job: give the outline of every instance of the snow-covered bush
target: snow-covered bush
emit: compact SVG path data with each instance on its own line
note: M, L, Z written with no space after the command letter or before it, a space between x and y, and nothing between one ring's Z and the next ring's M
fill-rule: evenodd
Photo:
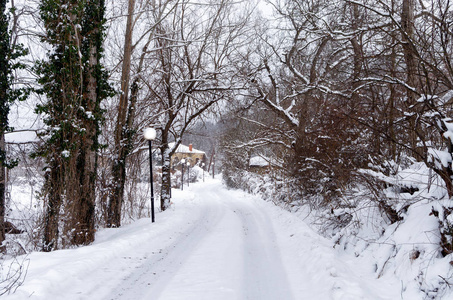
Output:
M401 283L401 293L405 299L420 299L420 292L428 299L442 299L451 293L449 287L453 281L453 272L451 268L452 253L453 218L448 208L453 207L453 201L449 199L442 180L423 163L416 162L408 165L392 165L393 171L389 173L370 169L358 171L356 175L356 184L347 189L341 191L338 201L325 206L321 195L314 195L308 199L297 199L291 189L292 182L243 170L231 176L224 176L225 183L233 188L240 188L254 194L260 194L263 198L285 207L310 222L313 228L331 240L333 248L355 255L359 260L373 269L377 278L396 277Z

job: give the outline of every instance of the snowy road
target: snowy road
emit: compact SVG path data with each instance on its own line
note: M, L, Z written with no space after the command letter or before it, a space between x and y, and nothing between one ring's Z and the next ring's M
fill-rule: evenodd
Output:
M303 222L291 214L256 198L238 191L227 191L216 179L208 182L191 185L189 191L174 191L174 208L156 215L156 223L152 224L146 219L119 229L110 229L99 232L95 244L88 247L47 253L35 253L30 256L30 267L26 281L15 293L4 299L142 299L165 300L178 299L189 300L254 299L258 300L341 299L399 299L398 287L375 279L372 273L356 266L351 258L337 253L326 240L315 233Z

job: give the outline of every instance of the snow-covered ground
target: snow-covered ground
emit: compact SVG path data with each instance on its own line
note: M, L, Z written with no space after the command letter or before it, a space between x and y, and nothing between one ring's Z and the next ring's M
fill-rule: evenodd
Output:
M335 250L330 242L316 233L294 215L258 198L244 193L225 189L218 179L210 179L203 183L192 184L183 191L174 190L172 208L156 215L156 223L143 219L118 229L102 229L97 233L96 242L89 246L49 253L33 253L27 257L29 264L26 279L14 294L3 296L4 300L21 299L161 299L208 300L235 299L273 300L308 299L401 299L399 282L388 279L376 279L376 275L366 264L360 265L356 258Z

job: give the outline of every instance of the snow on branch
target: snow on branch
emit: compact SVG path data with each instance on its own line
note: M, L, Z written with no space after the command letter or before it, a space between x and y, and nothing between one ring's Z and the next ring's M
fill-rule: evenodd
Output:
M237 145L228 146L228 148L233 149L243 149L245 148L252 149L264 146L273 144L274 145L281 145L288 149L291 149L291 145L289 145L280 140L278 140L270 138L258 138L246 142L235 144Z
M266 96L262 98L263 103L267 105L268 107L279 115L283 117L289 124L293 126L298 127L300 123L299 122L290 112L289 110L275 104L271 101L267 95Z
M449 168L452 162L452 154L447 151L440 150L432 148L428 148L428 155L427 159L428 163L433 163L436 168L440 170L443 168Z

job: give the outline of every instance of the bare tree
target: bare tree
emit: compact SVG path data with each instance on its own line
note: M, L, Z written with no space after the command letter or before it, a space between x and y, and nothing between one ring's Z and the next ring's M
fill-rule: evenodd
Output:
M335 198L337 191L351 180L351 172L358 166L363 165L366 149L356 142L362 134L353 119L348 116L359 114L359 93L361 86L359 79L363 76L363 49L361 32L357 29L362 26L361 13L359 6L349 5L342 2L316 1L312 2L300 1L277 1L274 7L279 17L278 25L259 35L262 41L259 48L260 61L252 61L243 74L247 76L253 97L260 101L278 120L283 121L285 130L279 131L282 125L277 125L274 131L275 137L268 140L279 140L292 150L292 155L285 160L290 176L299 179L294 187L303 193Z
M124 49L120 82L121 87L117 109L117 113L114 136L114 152L112 162L112 180L109 193L107 226L112 227L118 227L121 223L121 211L124 195L124 190L126 179L127 159L134 147L137 130L136 117L137 103L139 96L140 83L142 80L142 73L145 66L145 59L147 59L150 45L155 37L156 29L162 21L174 8L170 0L157 3L154 1L145 1L140 8L141 10L135 13L135 8L136 4L135 0L130 0L128 3L128 9L124 45ZM135 42L133 39L134 28L139 20L143 20L145 17L154 22L146 26L142 26L138 29L141 33ZM132 76L131 62L134 50L141 47ZM145 13L145 10L151 11L151 13Z
M228 0L197 2L182 0L177 2L175 10L157 28L156 39L152 53L152 65L150 69L155 74L147 74L146 84L150 92L149 97L159 105L160 114L155 125L159 130L160 142L159 148L162 156L162 176L161 209L165 210L170 204L170 158L181 142L182 137L186 131L197 118L214 107L216 103L231 98L233 92L239 88L235 79L235 71L231 66L235 51L245 41L240 34L246 29L247 10L243 10L243 14L236 12L236 18L232 18L235 7L239 7L240 3Z

